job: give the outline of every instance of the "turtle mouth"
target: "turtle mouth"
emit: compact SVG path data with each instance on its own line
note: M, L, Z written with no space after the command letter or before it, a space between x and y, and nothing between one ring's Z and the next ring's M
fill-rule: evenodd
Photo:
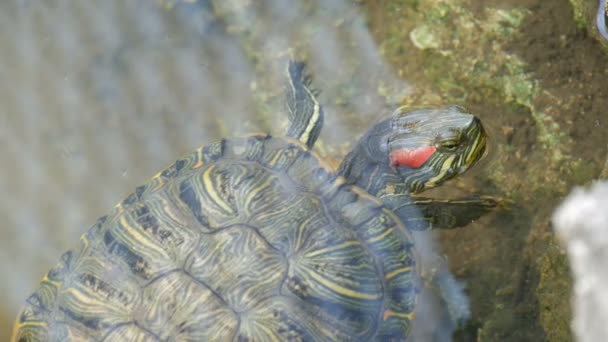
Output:
M471 132L471 138L466 149L464 153L464 165L460 166L466 168L461 172L465 171L474 165L488 154L487 141L487 135L479 119L475 117L473 123L473 132Z
M488 150L486 142L487 140L485 133L482 129L479 133L479 136L474 144L474 146L468 156L467 160L467 164L469 164L469 167L473 165L484 158L488 155Z

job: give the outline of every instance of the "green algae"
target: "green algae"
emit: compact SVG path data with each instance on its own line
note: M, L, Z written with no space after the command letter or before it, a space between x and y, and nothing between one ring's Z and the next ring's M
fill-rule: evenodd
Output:
M542 326L545 327L545 333L549 341L571 341L572 339L570 328L570 322L572 318L570 307L570 297L572 290L572 283L570 280L570 272L568 264L568 259L564 251L556 241L556 237L552 234L546 234L542 239L537 248L542 248L545 252L536 259L536 264L539 274L539 282L535 292L539 302L539 307L538 309Z
M419 48L436 52L427 54L429 69L427 73L431 79L443 88L451 89L465 87L527 108L538 129L538 140L546 150L554 167L568 157L569 153L568 149L569 141L562 128L554 119L535 105L542 93L533 73L529 71L530 67L516 55L509 52L505 45L517 38L518 28L530 13L527 9L498 9L486 8L482 16L475 15L456 1L433 0L421 5L421 23L414 27L410 35L414 45Z

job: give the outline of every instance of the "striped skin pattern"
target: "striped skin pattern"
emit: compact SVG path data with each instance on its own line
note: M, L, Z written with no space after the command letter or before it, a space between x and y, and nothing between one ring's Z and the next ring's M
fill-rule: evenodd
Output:
M215 340L268 341L403 340L409 332L419 283L411 237L398 218L379 201L358 188L349 186L302 143L288 138L278 139L263 134L226 140L198 150L164 170L117 205L110 214L99 219L82 238L79 248L63 255L59 264L47 274L18 317L14 334L14 341L78 340L117 341Z
M407 111L403 108L398 108L393 115L370 128L344 159L339 168L338 173L347 179L349 183L365 189L369 194L378 198L397 215L409 230L424 230L432 228L445 228L449 229L463 226L480 217L497 206L499 201L489 198L477 198L443 199L422 197L420 193L434 187L467 171L485 154L488 137L479 119L456 106L442 108Z
M487 137L479 120L472 115L463 113L459 107L449 107L442 110L419 110L411 112L397 119L397 125L406 126L413 126L402 135L407 136L401 140L398 136L389 141L389 148L393 150L421 146L437 145L438 152L431 155L424 167L401 173L401 184L411 192L419 192L436 186L464 172L480 159L485 150Z
M287 65L284 90L286 101L285 100L287 114L290 122L290 126L286 135L290 137L296 138L311 149L320 133L324 120L324 116L322 108L320 104L316 98L315 93L310 87L310 77L304 74L305 64L300 62L292 62Z
M396 110L393 116L372 127L350 153L345 158L340 167L339 173L347 178L349 182L365 189L371 194L379 197L388 192L403 194L415 194L437 186L465 172L483 157L486 147L487 135L479 119L455 106L438 109L423 109L407 112L400 108ZM420 167L406 167L392 168L387 161L391 153L402 151L411 151L430 147L436 149Z

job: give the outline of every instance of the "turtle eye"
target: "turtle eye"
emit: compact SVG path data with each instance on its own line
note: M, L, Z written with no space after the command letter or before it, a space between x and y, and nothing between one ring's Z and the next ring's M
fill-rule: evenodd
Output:
M458 143L456 142L449 142L442 144L442 147L448 150L454 150L458 147Z
M440 147L445 150L449 151L453 151L457 149L459 145L458 141L453 140L449 140L440 143Z

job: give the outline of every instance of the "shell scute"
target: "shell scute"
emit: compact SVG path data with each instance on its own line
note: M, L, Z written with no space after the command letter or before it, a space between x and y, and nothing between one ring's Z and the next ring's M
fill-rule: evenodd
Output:
M198 149L162 171L119 203L108 215L99 219L82 238L80 248L72 254L67 254L29 302L18 323L18 336L66 336L84 336L95 339L186 339L203 340L224 339L283 340L292 338L305 340L374 339L380 326L387 324L408 331L417 283L414 259L408 244L410 237L401 224L378 200L347 184L313 152L297 141L260 135L224 140Z

